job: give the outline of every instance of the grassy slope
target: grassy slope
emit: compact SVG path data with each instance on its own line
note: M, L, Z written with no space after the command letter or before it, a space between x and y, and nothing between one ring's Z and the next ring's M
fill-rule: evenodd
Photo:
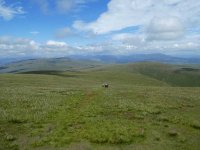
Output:
M107 69L115 71L116 70L123 72L138 73L148 76L157 80L165 82L172 86L191 87L189 86L196 87L200 87L200 82L199 78L200 74L200 66L198 65L174 65L155 63L151 63L148 62L144 63L138 63L126 65L116 65L113 67Z
M66 71L70 70L71 71L85 69L97 67L103 65L102 63L93 61L77 61L66 58L61 58L55 59L57 58L54 58L50 59L45 59L27 60L9 64L4 66L0 68L0 73L16 73L34 71L41 71L39 70L46 71Z
M9 74L0 75L0 149L66 149L144 149L198 149L200 137L200 119L198 114L200 113L200 87L178 87L180 83L172 82L168 80L166 82L139 73L141 68L147 68L155 66L158 68L157 64L149 65L139 64L131 65L118 66L90 71L78 72L54 73L54 75ZM101 85L104 81L109 82L112 86L108 89L102 89ZM194 82L187 82L188 86ZM199 75L195 72L195 76Z

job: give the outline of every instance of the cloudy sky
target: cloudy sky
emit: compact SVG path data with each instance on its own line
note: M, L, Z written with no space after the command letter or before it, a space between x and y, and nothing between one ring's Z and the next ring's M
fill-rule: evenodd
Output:
M71 55L88 55L96 54L119 55L124 55L148 53L162 53L171 55L186 56L200 56L200 0L14 0L0 0L0 58L13 57L59 57Z

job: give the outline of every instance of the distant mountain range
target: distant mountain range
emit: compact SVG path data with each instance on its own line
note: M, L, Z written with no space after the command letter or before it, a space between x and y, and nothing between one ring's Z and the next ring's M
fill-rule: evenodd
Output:
M49 71L76 71L84 69L89 69L108 64L124 63L143 62L158 62L162 63L179 64L200 64L200 58L182 58L170 56L162 54L139 54L135 55L125 56L103 55L92 55L82 56L76 55L68 57L58 58L39 58L35 59L31 58L11 59L1 59L0 62L0 73L17 73L21 72L38 71L44 70Z
M70 58L77 60L91 60L104 62L109 63L124 63L141 62L155 62L168 63L183 64L181 63L195 64L200 64L200 57L193 58L195 57L188 58L184 58L171 56L163 54L157 53L159 54L143 54L127 55L123 56L107 55L92 55L80 56L76 55L74 56L70 56Z

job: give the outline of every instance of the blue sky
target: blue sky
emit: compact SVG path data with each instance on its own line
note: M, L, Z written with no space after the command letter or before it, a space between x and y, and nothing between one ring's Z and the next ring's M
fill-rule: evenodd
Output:
M73 24L74 20L84 20L89 22L96 19L102 12L106 11L107 2L109 2L105 0L103 1L91 1L86 4L85 3L81 4L76 4L79 6L72 6L67 9L63 12L60 12L56 5L56 2L53 0L46 1L48 5L46 9L44 10L43 6L45 2L45 0L22 0L14 4L12 0L4 1L7 6L15 5L19 7L22 7L24 12L20 15L13 16L13 18L8 20L5 20L5 19L1 17L1 28L5 30L0 30L1 35L6 35L18 37L29 38L33 38L36 40L45 42L44 41L55 38L54 34L55 34L56 30L67 27L71 28L72 24ZM34 32L39 32L39 35L35 36ZM69 0L67 0L66 3L70 3Z
M24 57L28 56L39 57L56 57L72 55L104 54L115 55L126 55L142 53L161 53L182 56L195 56L200 55L200 0L194 0L112 0L42 0L0 0L0 58L11 57Z

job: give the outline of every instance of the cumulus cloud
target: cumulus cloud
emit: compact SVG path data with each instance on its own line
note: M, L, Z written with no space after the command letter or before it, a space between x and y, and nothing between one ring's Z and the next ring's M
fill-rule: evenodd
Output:
M22 54L26 54L32 52L37 48L38 48L38 47L35 41L29 39L23 38L16 38L10 37L4 36L6 37L0 37L0 46L1 52L0 57L12 57L12 56L16 57L21 55Z
M178 23L177 27L181 27L185 25L188 28L200 25L200 18L199 20L200 12L200 0L161 0L163 1L157 0L111 0L108 4L108 10L100 15L96 20L92 22L86 23L82 21L75 21L73 27L79 30L91 31L97 34L104 34L109 33L113 31L118 31L123 29L129 27L137 26L146 27L152 22L154 22L155 17L161 18L159 22L163 22L163 19L168 18L178 18L176 19L171 19L171 22ZM159 25L157 23L156 27ZM182 25L179 23L183 23ZM180 30L182 29L177 29Z
M124 40L125 42L120 43L111 42L113 41L95 44L91 44L82 46L69 46L66 42L60 41L56 41L50 40L44 43L40 43L35 41L31 39L24 38L0 37L0 48L1 52L0 54L0 58L10 57L14 57L16 58L22 55L29 57L60 57L72 55L99 55L103 54L112 55L129 55L139 53L139 54L144 53L160 53L176 55L184 54L193 55L195 56L200 53L200 36L190 36L184 39L176 41L145 41L143 36L138 37L133 35L125 35L114 35L115 40ZM131 37L131 41L126 41Z
M50 40L44 43L40 43L35 41L31 39L23 38L17 38L5 36L4 37L0 37L0 48L1 52L0 55L0 59L3 58L8 57L6 58L14 57L16 58L22 56L22 55L28 57L61 57L66 56L72 54L76 52L76 49L67 45L67 43Z
M180 18L172 17L167 17L161 18L157 17L153 19L152 20L149 25L147 29L147 38L150 40L174 40L182 37L184 33L184 28L182 22L178 19Z
M200 1L198 0L131 0L111 0L107 6L107 11L103 13L94 21L90 22L86 22L79 20L74 21L73 26L75 29L86 32L92 32L92 33L100 36L102 35L106 35L110 37L114 44L107 46L98 46L97 50L98 49L107 49L107 53L118 54L145 53L163 53L167 54L196 53L200 53L199 27L200 25ZM130 32L132 28L137 28L137 32Z
M18 6L15 7L11 6L7 6L5 1L4 0L0 0L0 18L1 16L4 20L8 21L12 19L17 15L23 14L26 12L24 12L22 7Z

